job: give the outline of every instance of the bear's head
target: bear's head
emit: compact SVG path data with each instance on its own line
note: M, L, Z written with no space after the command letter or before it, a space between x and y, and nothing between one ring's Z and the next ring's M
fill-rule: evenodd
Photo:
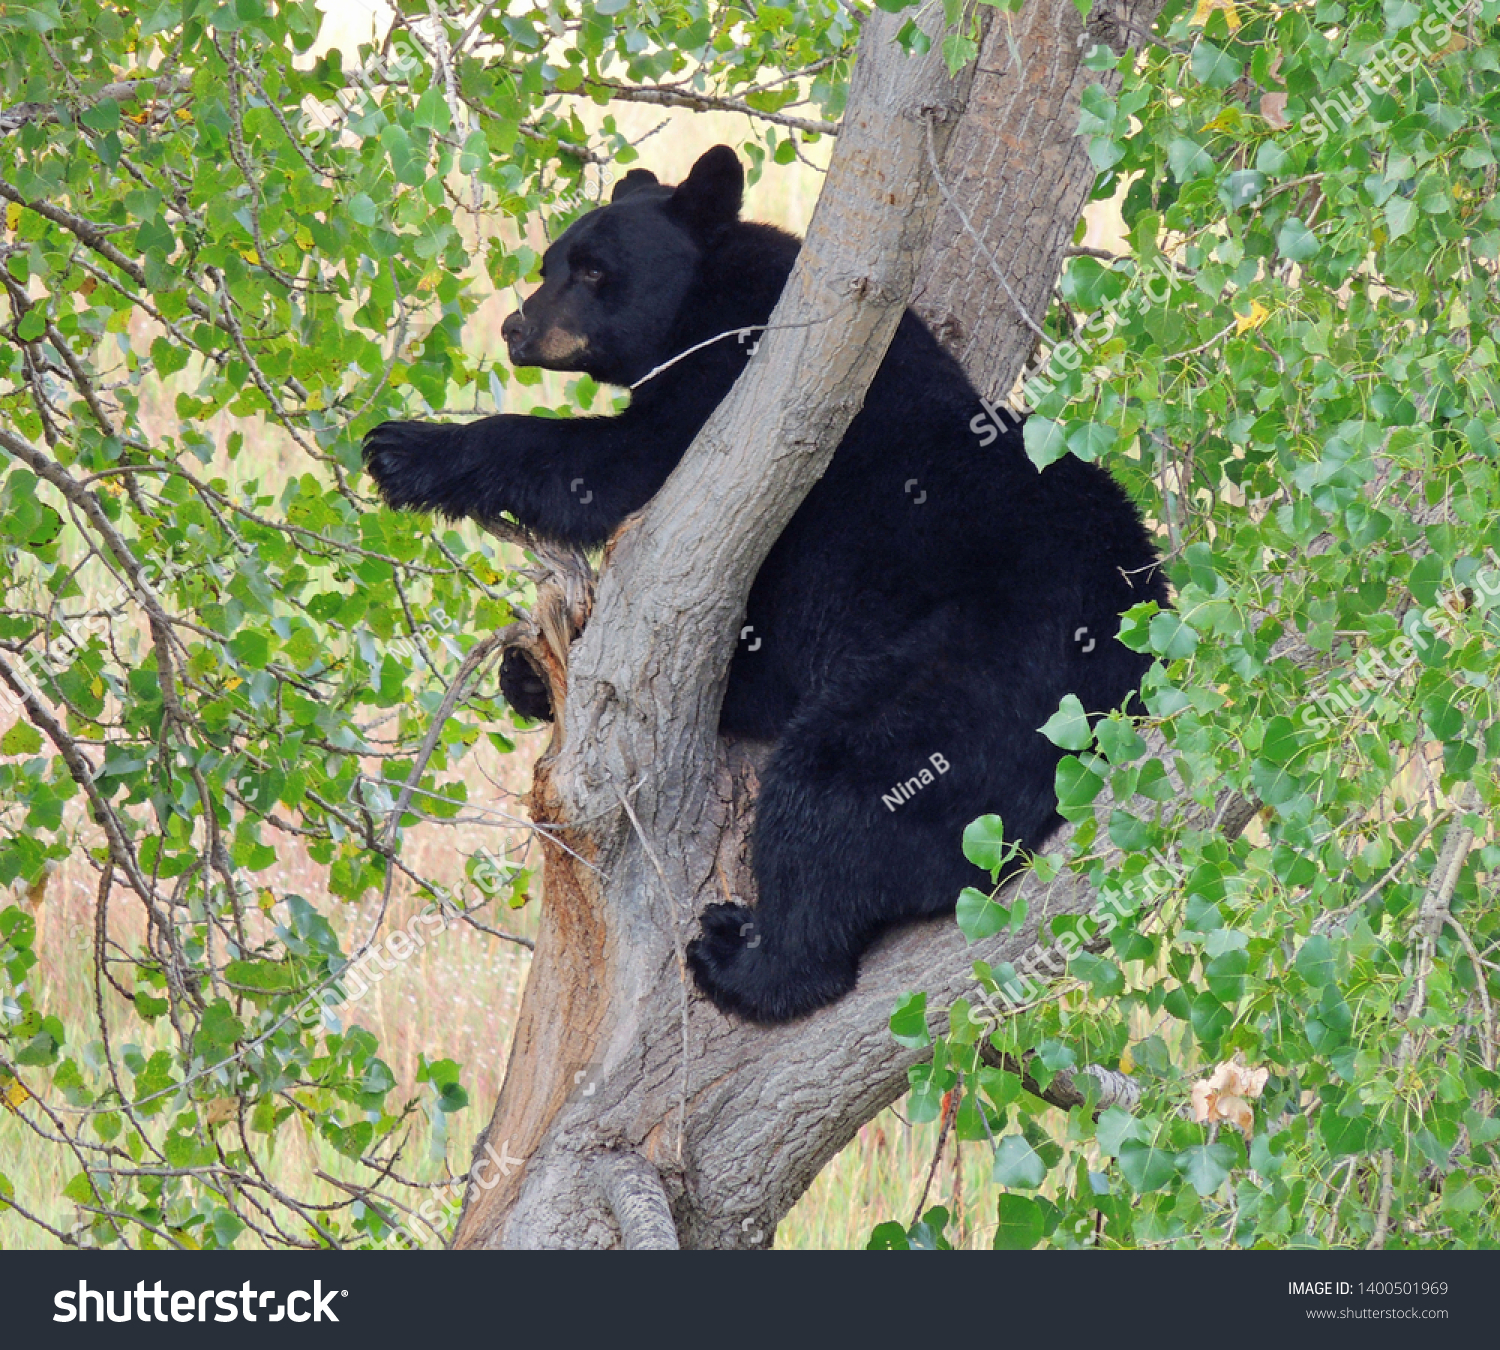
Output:
M588 374L606 384L629 385L675 353L666 346L703 252L738 218L744 191L743 169L730 147L719 145L700 157L681 186L662 186L650 171L633 168L614 188L609 205L595 209L576 221L546 250L541 269L543 283L501 327L513 364Z

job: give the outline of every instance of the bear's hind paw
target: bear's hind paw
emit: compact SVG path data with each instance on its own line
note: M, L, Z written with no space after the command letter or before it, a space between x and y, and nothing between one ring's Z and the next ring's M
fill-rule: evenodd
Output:
M756 910L740 905L710 905L701 915L702 934L687 945L686 957L698 986L720 1010L757 1023L780 1023L799 1017L835 1000L855 985L858 964L852 961L828 963L791 959L777 948Z

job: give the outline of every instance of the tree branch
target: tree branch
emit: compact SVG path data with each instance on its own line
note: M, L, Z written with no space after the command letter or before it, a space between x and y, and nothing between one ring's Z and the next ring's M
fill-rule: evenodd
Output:
M1087 1078L1093 1080L1093 1111L1096 1118L1104 1110L1117 1106L1129 1111L1134 1109L1141 1099L1141 1085L1122 1072L1091 1063L1072 1074L1065 1070L1054 1074L1046 1087L1042 1087L1024 1061L999 1051L987 1042L981 1045L980 1056L984 1063L1017 1075L1027 1091L1064 1111L1089 1104L1090 1089L1078 1081Z
M109 83L96 90L85 106L91 107L106 101L130 102L146 94L161 98L190 88L191 76L180 73L175 75L131 79ZM54 123L60 120L59 108L65 105L59 102L26 102L0 111L0 135L8 135L31 123Z
M689 109L698 112L719 111L736 113L810 134L836 136L840 134L841 123L819 122L778 112L759 110L739 99L723 96L680 92L668 89L618 85L605 81L585 81L571 92L587 97L599 92L606 92L611 100Z
M680 1245L667 1197L657 1170L638 1154L631 1152L604 1153L595 1163L595 1175L609 1207L620 1227L622 1244L628 1250L678 1250Z

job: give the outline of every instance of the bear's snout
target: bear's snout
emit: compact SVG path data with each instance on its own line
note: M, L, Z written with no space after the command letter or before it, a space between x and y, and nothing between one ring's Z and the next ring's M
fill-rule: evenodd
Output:
M525 356L532 334L523 314L517 311L508 316L503 322L501 331L502 337L507 345L512 362L518 362Z
M511 362L514 366L536 366L559 370L579 369L575 363L589 352L589 339L558 321L555 315L540 321L517 312L508 317L502 325L502 335L506 342Z

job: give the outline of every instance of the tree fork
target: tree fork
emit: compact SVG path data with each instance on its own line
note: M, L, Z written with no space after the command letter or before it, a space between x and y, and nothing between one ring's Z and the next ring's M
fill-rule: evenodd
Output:
M776 312L765 355L737 386L656 500L614 539L590 625L573 650L561 730L538 770L531 803L537 823L551 825L544 848L544 917L511 1058L487 1138L527 1162L487 1193L472 1187L455 1245L614 1245L622 1236L586 1156L601 1147L636 1151L659 1167L686 1245L745 1243L749 1234L699 1233L690 1129L700 1130L692 1069L693 1046L725 1042L732 1061L752 1036L689 995L681 952L698 908L731 892L749 898L745 869L718 857L725 835L733 837L731 772L716 736L717 708L743 602L759 564L827 463L858 408L903 312L935 214L936 194L924 161L929 119L944 146L963 103L968 79L950 80L936 54L908 59L893 42L899 21L880 13L864 24L844 128L808 238ZM758 456L724 455L730 445L765 447Z

